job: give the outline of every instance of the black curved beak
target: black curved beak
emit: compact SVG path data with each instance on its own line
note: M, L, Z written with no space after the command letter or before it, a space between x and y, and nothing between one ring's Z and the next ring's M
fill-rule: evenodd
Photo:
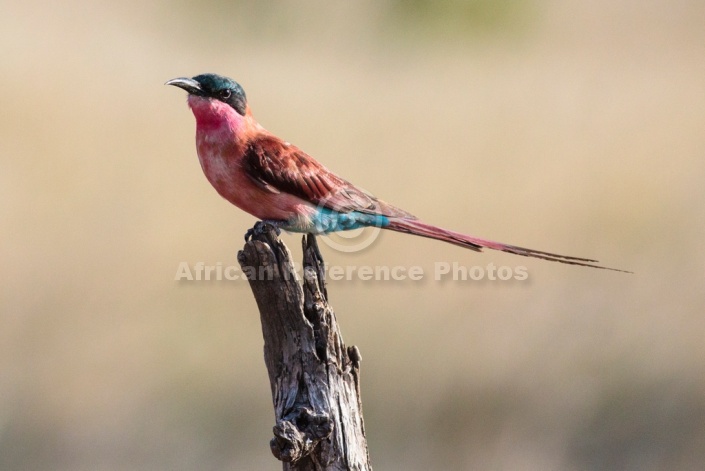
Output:
M172 85L180 88L186 91L190 94L198 96L204 96L205 94L199 82L190 78L181 77L179 78L175 78L165 82L165 85Z

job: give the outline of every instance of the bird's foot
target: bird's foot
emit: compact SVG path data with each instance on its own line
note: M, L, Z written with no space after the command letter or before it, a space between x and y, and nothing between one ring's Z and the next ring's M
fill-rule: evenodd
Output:
M277 237L281 234L281 228L280 230L281 221L271 220L265 220L261 221L257 221L253 227L247 230L244 237L245 238L245 242L249 242L255 236L259 236L267 232L268 228L271 227L275 229Z

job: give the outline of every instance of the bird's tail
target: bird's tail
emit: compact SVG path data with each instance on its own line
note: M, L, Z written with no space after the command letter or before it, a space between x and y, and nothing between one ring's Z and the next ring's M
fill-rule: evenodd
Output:
M443 241L479 252L486 248L528 257L569 264L628 273L627 271L595 265L599 261L590 259L562 255L515 246L473 237L427 224L417 220L398 218L392 218L389 225L384 228L387 229Z

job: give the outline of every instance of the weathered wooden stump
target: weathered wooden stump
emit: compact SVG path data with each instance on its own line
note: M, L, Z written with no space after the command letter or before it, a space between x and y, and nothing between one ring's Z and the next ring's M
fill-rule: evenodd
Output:
M284 470L371 470L362 413L359 382L360 354L355 346L345 347L334 313L327 300L324 264L314 235L305 235L302 242L304 253L302 282L297 278L289 249L279 240L272 226L264 225L264 230L252 237L238 254L238 261L248 278L260 312L264 342L264 357L269 376L276 421L270 446L275 457L282 461Z

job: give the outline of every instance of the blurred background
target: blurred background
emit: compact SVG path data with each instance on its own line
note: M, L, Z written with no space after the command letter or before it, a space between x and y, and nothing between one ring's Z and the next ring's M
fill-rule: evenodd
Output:
M598 259L607 265L634 271L631 275L568 266L493 252L479 254L429 240L386 232L367 250L349 255L321 246L329 264L422 266L428 275L420 282L330 282L329 293L346 341L362 351L362 395L372 463L379 470L479 469L514 470L696 470L705 462L705 52L705 3L695 0L606 1L548 0L209 1L195 2L49 2L1 0L0 259L2 266L0 330L0 470L238 470L281 469L268 447L273 419L258 313L248 285L244 281L179 282L174 279L180 262L235 265L244 232L255 220L222 200L204 179L195 154L194 121L181 90L162 86L170 78L217 71L242 83L258 121L352 181L434 224L518 245ZM431 275L435 262L527 267L527 282L435 282ZM300 236L284 235L297 260L301 257Z

